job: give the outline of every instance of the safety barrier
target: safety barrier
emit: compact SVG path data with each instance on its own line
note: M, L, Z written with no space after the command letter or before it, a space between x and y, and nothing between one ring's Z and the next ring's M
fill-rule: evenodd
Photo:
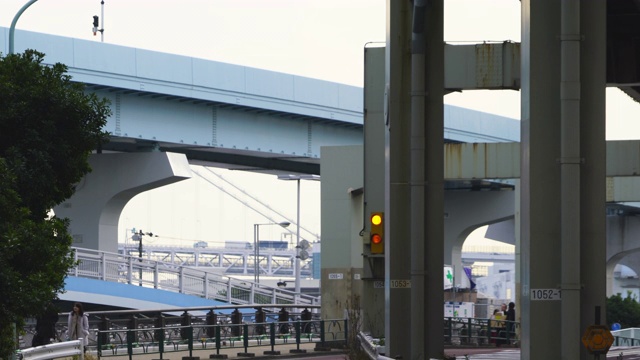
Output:
M640 328L627 328L611 331L614 338L613 346L627 346L631 347L636 346L640 346Z
M456 345L493 346L511 345L517 343L516 329L520 326L518 322L502 320L497 320L473 318L448 317L444 319L444 344L458 346Z
M321 300L317 297L265 286L261 284L248 281L224 277L195 268L179 266L175 264L156 261L125 255L80 248L72 248L74 258L79 265L69 271L69 275L78 277L123 283L188 294L235 304L286 304L319 305Z
M347 340L347 320L341 320L274 321L258 323L239 323L184 325L141 328L100 330L97 337L98 341L97 348L98 357L106 357L127 355L131 359L134 355L145 354L160 354L161 359L165 353L188 351L189 357L193 359L193 352L200 350L216 351L211 357L219 356L222 349L236 348L244 349L244 353L248 354L251 347L268 346L271 350L265 351L266 355L279 353L274 349L279 345L296 345L296 350L300 351L300 345L304 343L315 343L315 350L330 350L329 344L338 341L345 344Z
M20 357L24 360L42 360L62 358L78 355L80 360L84 360L84 350L83 339L49 344L21 350L19 353Z
M384 353L384 347L380 346L374 342L374 339L370 335L360 332L357 337L360 344L360 346L370 359L375 360L390 360L394 359L385 356L380 353Z
M502 320L497 320L474 318L448 317L444 319L443 327L444 333L444 344L448 346L489 346L515 345L518 341L516 331L519 326L518 322ZM385 347L380 345L381 341L373 339L371 336L361 332L357 336L360 346L371 360L385 360L390 359L384 356Z

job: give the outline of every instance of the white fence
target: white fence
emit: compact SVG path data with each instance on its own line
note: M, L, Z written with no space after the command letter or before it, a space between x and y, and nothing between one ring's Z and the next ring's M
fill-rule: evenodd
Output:
M231 304L286 304L319 305L319 298L275 288L268 287L248 281L226 278L222 276L192 268L183 267L178 265L119 254L79 248L73 248L75 260L79 260L79 265L70 271L70 275L79 277L137 285L198 296L209 299L219 300Z
M83 339L49 344L26 349L21 350L20 355L23 360L42 360L70 357L78 354L80 360L84 360L84 352Z

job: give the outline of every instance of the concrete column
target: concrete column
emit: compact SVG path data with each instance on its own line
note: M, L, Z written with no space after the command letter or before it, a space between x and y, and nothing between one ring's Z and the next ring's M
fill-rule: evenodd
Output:
M561 28L561 2L542 2L523 0L522 85L521 220L520 258L521 280L522 359L571 358L587 358L586 350L576 341L587 326L595 323L594 312L597 305L605 314L605 229L604 225L605 203L605 134L604 130L605 74L605 1L581 2L578 10L570 13L564 20L579 16L580 35ZM561 52L565 56L572 51L572 46L561 47L560 41L575 42L580 39L578 58L580 71L577 80L566 74L576 67L564 62L564 68L560 67ZM532 301L531 289L563 288L563 301ZM558 322L569 309L579 309L579 326L571 321L559 327ZM561 174L560 168L568 169L562 165L579 166L580 170L576 181L571 171ZM570 252L570 248L580 249L578 262L558 254ZM560 119L568 116L579 121L574 125L566 125L561 132ZM577 183L579 192L577 200L566 196ZM573 213L567 211L568 201L578 205ZM576 139L579 144L577 156L573 151ZM574 101L579 103L578 109L571 105Z
M410 143L411 149L411 200L410 204L411 232L411 359L438 358L444 351L444 336L432 336L442 332L442 321L444 296L437 296L442 290L444 239L444 81L443 0L425 1L414 1L413 15L412 70L412 107ZM424 50L424 69L417 69L416 58L420 46L426 46ZM420 25L424 27L424 43L417 42ZM416 99L421 99L424 108L419 110L415 103ZM416 87L416 83L423 80L425 85ZM424 4L424 9L417 5ZM422 75L427 79L419 79Z
M581 101L580 110L581 118L580 135L581 153L585 163L581 167L580 217L581 221L580 230L580 277L583 287L580 293L580 321L579 334L563 333L563 342L572 341L577 336L581 336L589 325L593 325L596 321L594 314L596 307L600 307L602 316L600 320L602 324L606 323L606 229L606 138L606 8L606 0L595 0L593 1L582 1L580 7L582 41L581 46ZM581 350L580 359L592 359L584 347L580 346Z
M363 211L362 222L358 222L358 233L362 230L363 238L360 243L364 264L362 282L363 289L361 307L363 311L363 330L369 332L375 337L384 337L384 324L385 304L384 287L380 285L385 282L385 257L388 255L372 254L369 236L371 228L370 217L373 212L385 212L388 187L385 181L386 175L385 145L387 134L384 113L384 102L385 80L383 76L385 69L385 47L365 47L364 110L364 176ZM383 215L383 221L388 222L387 218Z
M560 317L560 303L556 301L531 301L530 290L556 288L560 286L560 173L557 162L560 157L560 48L558 38L560 31L560 2L522 0L521 96L521 236L520 257L522 294L520 308L515 311L521 315L521 360L560 359L561 332L557 322Z
M411 10L411 2L387 0L387 36L385 69L386 89L385 93L387 134L385 154L387 163L386 168L385 183L389 185L388 195L385 199L385 210L388 226L385 230L387 237L385 254L385 332L386 356L391 357L413 358L410 353L410 337L406 334L413 318L409 310L411 306L411 297L408 289L389 289L389 279L410 279L410 273L410 230L411 223L409 207L411 198L410 187L409 149L410 127L409 121L410 111L410 100L408 95L410 91L410 61L408 43L410 38Z
M321 153L321 172L325 177L321 183L321 206L322 220L321 231L324 239L322 243L322 275L321 279L322 297L321 302L323 319L333 319L344 318L347 314L347 309L352 308L355 297L362 294L362 282L360 278L363 274L362 239L360 233L363 221L363 198L361 189L363 185L363 147L358 145L352 146L335 146L323 147Z
M191 172L186 156L182 154L155 152L148 153L105 153L92 155L89 160L92 170L77 186L74 195L65 202L54 208L54 213L60 217L65 217L71 220L69 230L74 238L73 246L117 253L118 247L118 223L122 210L131 198L142 192L190 178Z

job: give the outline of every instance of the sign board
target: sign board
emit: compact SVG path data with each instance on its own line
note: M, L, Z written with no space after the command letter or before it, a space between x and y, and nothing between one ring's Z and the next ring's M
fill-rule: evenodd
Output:
M444 265L444 289L451 289L453 286L454 278L453 271L453 267Z
M344 274L342 273L329 273L328 275L328 279L333 280L340 280L344 278Z
M391 280L390 283L390 288L395 289L406 289L411 288L411 280ZM386 282L378 280L373 282L374 288L384 288Z
M475 304L472 302L444 302L444 317L457 317L470 318L475 317Z
M591 325L586 329L584 334L582 338L582 342L587 350L592 354L606 354L614 341L613 336L607 327L603 325Z
M390 280L390 288L411 288L411 280Z
M550 288L552 289L531 289L531 301L535 301L561 300L561 293L560 289Z

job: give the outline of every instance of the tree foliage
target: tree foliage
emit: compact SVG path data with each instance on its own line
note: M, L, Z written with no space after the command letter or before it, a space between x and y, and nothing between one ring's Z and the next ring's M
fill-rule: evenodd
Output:
M73 83L66 73L67 67L61 64L49 66L43 64L44 54L28 49L24 54L10 55L0 58L0 295L0 358L8 358L15 345L13 337L13 323L19 330L26 318L38 315L63 287L66 273L75 264L69 250L73 239L68 232L68 220L46 216L49 210L71 196L75 186L90 169L88 161L89 154L109 138L102 130L110 113L107 101L85 93L81 84Z
M0 156L5 158L10 168L18 178L17 188L23 202L35 218L42 219L50 209L71 196L74 191L74 185L90 170L87 159L91 151L109 138L102 130L110 111L106 99L100 99L94 94L84 94L84 84L72 82L65 65L58 63L51 66L43 65L44 54L28 49L24 54L6 56L0 60L0 143Z
M619 294L614 295L607 299L607 324L620 323L621 328L638 327L640 324L640 305L635 297L629 292L624 298Z

